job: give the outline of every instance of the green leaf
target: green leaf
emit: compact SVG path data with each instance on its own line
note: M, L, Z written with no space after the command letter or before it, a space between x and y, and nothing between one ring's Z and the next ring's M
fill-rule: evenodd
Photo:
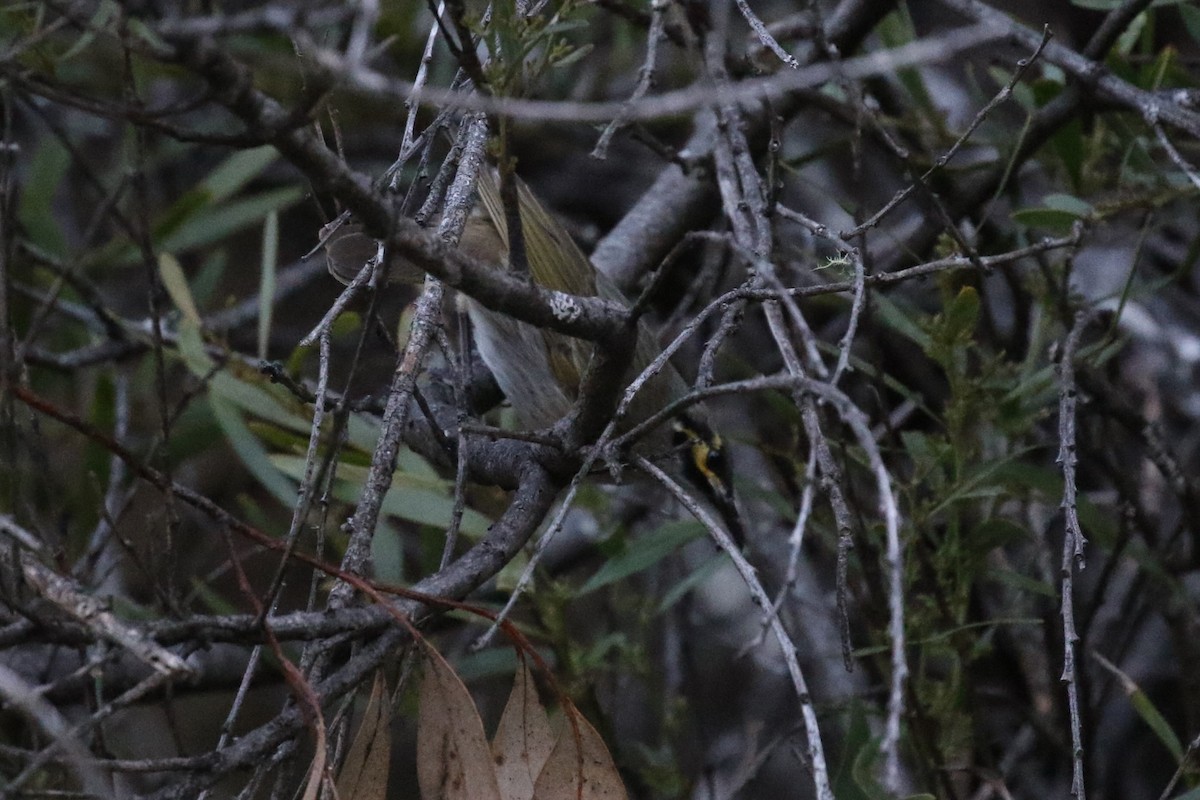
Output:
M377 522L375 534L371 540L371 555L374 578L383 583L401 585L406 581L404 543L400 534L385 518Z
M176 258L168 252L164 252L159 255L158 262L160 276L164 286L176 308L181 312L185 320L198 328L201 323L201 317L195 305L186 276L181 266Z
M135 17L131 16L125 20L131 32L148 43L153 49L162 52L171 50L171 46L159 37L157 33L150 28L144 21Z
M198 307L212 308L219 305L218 292L223 280L229 260L227 252L222 249L208 251L204 256L199 266L191 275L189 281L193 297Z
M1081 8L1098 11L1110 11L1123 4L1124 0L1071 0L1071 4ZM1193 0L1155 0L1150 4L1150 8L1164 7L1178 5L1183 5Z
M878 739L872 739L864 744L855 756L851 772L856 788L860 791L870 800L890 800L889 795L874 776L874 768L880 754Z
M218 396L257 418L273 423L283 428L302 434L307 438L311 428L311 419L295 413L283 404L272 392L273 388L269 384L257 385L239 379L225 370L212 376L209 388L210 393Z
M509 678L517 671L519 664L515 648L501 646L488 648L475 653L468 653L457 656L454 663L457 674L467 683L493 678Z
M1012 218L1026 227L1037 228L1051 233L1064 235L1069 232L1074 224L1080 217L1076 213L1056 209L1044 208L1025 208L1013 212Z
M1005 518L996 517L980 523L969 535L970 548L984 554L994 549L1017 541L1028 540L1032 537L1030 532L1023 527Z
M1042 201L1044 206L1048 208L1076 214L1077 218L1085 218L1095 214L1095 208L1089 203L1075 196L1062 193L1052 193L1044 196Z
M652 566L688 542L704 535L704 527L692 519L666 523L647 535L634 539L621 554L607 560L604 564L577 592L581 596L642 571Z
M192 298L186 277L177 260L167 252L159 256L160 273L165 288L182 315L178 332L179 353L190 372L200 379L207 380L209 395L232 408L287 429L307 436L311 428L311 418L294 412L289 405L272 393L284 391L271 386L264 377L259 385L240 379L228 369L219 369L208 353L200 327L201 320ZM244 434L253 438L253 433L247 428Z
M985 577L1020 591L1056 600L1058 596L1057 588L1037 579L1031 578L1016 571L1003 569L994 569L985 571Z
M203 380L213 376L217 364L209 356L202 336L199 327L191 323L187 320L183 320L178 331L178 344L180 356L191 373Z
M1177 764L1183 760L1185 753L1183 745L1169 724L1138 684L1126 673L1100 654L1094 656L1100 665L1115 676L1135 710L1159 740L1171 753Z
M258 337L258 357L265 360L268 355L268 348L276 286L276 277L279 237L278 211L271 210L267 215L264 225L263 234L259 292Z
M873 746L867 714L861 701L851 697L849 709L846 714L844 741L838 764L832 777L834 784L834 796L840 800L868 800L866 794L855 784L853 772L857 756L864 748Z
M252 149L237 151L224 161L205 178L197 187L204 190L215 204L231 197L257 177L280 156L277 151L269 144Z
M876 307L883 324L918 345L922 350L927 352L931 344L931 338L914 320L917 315L917 311L903 308L887 295L881 292L872 295L872 302Z
M28 161L28 171L22 190L18 217L32 242L41 248L56 255L65 255L67 251L66 240L55 218L55 197L71 160L69 152L56 137L46 136Z
M430 479L398 470L393 474L390 488L380 509L383 513L420 524L444 528L448 525L453 507L450 482ZM368 473L367 467L342 462L338 466L338 477L333 488L333 495L343 502L354 504L358 501ZM463 514L461 529L464 534L476 538L485 534L490 524L488 518L468 507ZM300 481L304 470L304 457L277 454L270 457L272 463L285 474Z
M947 341L958 341L970 338L974 331L979 317L980 303L978 292L972 286L964 286L945 310L943 316L942 334Z
M1170 725L1143 690L1139 687L1130 696L1131 705L1159 740L1172 754L1178 763L1183 757L1184 750L1182 744Z
M246 424L235 405L219 396L210 394L207 400L217 422L231 446L255 479L275 497L286 508L292 508L296 502L297 488L272 462L271 457Z
M553 60L551 66L557 68L563 68L572 65L590 54L595 47L591 43L575 48L563 55Z
M161 241L173 234L187 221L202 210L212 204L213 200L208 190L201 188L193 188L183 194L163 212L162 216L155 220L153 227L153 235L155 239Z
M57 58L60 64L76 56L89 46L98 32L104 30L110 19L116 19L119 9L117 4L111 0L103 0L97 7L91 18L83 28L83 32L71 47Z
M1119 36L1113 48L1114 52L1126 57L1130 55L1146 27L1148 15L1144 12L1136 15L1126 26Z
M1182 5L1177 9L1182 17L1185 28L1191 37L1195 42L1200 43L1200 7L1192 5Z
M154 222L153 233L157 248L179 253L221 242L232 234L261 223L271 211L281 211L304 197L304 189L298 186L284 187L221 204L224 194L233 188L232 178L219 177L215 182L210 174L211 185L202 183L187 192ZM124 238L118 238L89 256L89 263L124 265L136 263L140 257L137 248Z
M347 441L350 446L362 453L372 453L377 446L381 432L379 422L370 416L362 414L351 414L348 419L347 428ZM427 480L431 485L448 486L447 482L441 480L433 466L411 450L402 449L397 456L397 469L411 477Z
M660 615L666 613L695 587L704 583L712 577L718 569L729 563L724 553L715 553L710 559L694 569L665 593L655 612Z
M301 187L287 187L266 192L205 210L190 218L158 244L163 248L176 252L183 252L223 240L232 234L258 224L272 211L279 211L299 201L305 194Z
M928 513L932 515L942 512L955 503L967 499L991 497L1006 492L1005 469L1027 452L1012 453L1003 458L972 465L966 468L958 482L949 488L931 508Z

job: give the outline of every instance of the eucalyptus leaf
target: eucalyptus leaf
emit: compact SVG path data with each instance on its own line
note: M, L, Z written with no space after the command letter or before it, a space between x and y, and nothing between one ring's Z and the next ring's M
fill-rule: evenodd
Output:
M178 252L185 252L192 249L216 243L237 232L261 223L269 212L284 210L304 197L304 191L299 187L285 187L230 202L198 213L181 225L160 244L163 248Z
M647 535L635 538L623 552L607 560L579 590L581 596L618 581L649 568L687 543L704 535L704 527L692 519L666 523Z
M23 182L24 190L21 194L18 217L30 241L47 251L60 256L67 253L67 245L62 230L55 217L55 200L71 160L70 153L56 137L44 137L27 162L28 175Z
M272 210L268 212L264 223L260 267L258 329L257 333L258 357L265 360L268 356L268 346L273 314L278 262L279 230L278 211Z
M218 396L210 395L208 401L214 416L226 439L255 479L275 497L286 509L295 506L298 488L273 464L271 457L247 425L235 405Z
M397 470L393 474L390 488L381 506L382 513L421 524L444 528L448 526L453 508L453 500L449 482L414 475ZM343 463L338 464L338 477L333 488L334 496L340 501L353 504L359 501L368 470L365 466ZM461 528L463 533L473 538L478 538L485 534L491 523L485 516L467 507L463 513ZM285 474L300 480L304 471L304 457L276 453L271 456L272 463Z

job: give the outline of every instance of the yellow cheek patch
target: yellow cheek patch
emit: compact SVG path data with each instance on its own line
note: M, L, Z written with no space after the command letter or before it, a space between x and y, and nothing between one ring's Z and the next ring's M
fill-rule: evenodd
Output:
M691 459L692 464L697 471L709 484L714 490L721 491L725 490L725 482L724 477L715 471L709 464L712 459L721 457L723 444L721 438L718 434L713 434L710 439L704 437L701 433L681 422L677 422L675 427L677 432L685 437Z
M692 441L692 457L697 468L706 479L715 487L719 486L724 482L708 465L709 458L714 449L719 450L719 442L714 442L712 446L707 442L698 439Z
M741 548L745 541L745 534L732 486L730 464L724 451L722 438L701 422L682 416L673 420L674 441L683 473L707 498L721 514L736 545Z

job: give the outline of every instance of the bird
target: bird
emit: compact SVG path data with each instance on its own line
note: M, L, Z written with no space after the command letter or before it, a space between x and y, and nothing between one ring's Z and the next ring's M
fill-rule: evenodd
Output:
M525 323L489 309L464 294L461 301L470 320L474 345L513 409L519 425L531 430L546 429L568 414L578 398L580 383L592 353L593 343ZM629 306L627 298L605 274L595 268L564 227L544 206L524 181L513 175L529 277L543 288L578 296L596 297ZM722 437L708 424L703 406L691 406L648 434L637 446L644 453L676 450L680 471L708 500L720 514L738 548L745 544L744 526L732 483L732 470ZM468 218L457 246L466 256L501 269L510 269L508 222L495 168L482 167L476 184L478 200ZM340 282L349 283L379 248L354 222L323 231L328 269ZM688 393L688 384L669 361L636 392L616 432L623 433ZM632 381L662 352L648 326L639 319L636 342L625 380ZM393 282L414 283L424 275L411 263L394 264L389 274Z

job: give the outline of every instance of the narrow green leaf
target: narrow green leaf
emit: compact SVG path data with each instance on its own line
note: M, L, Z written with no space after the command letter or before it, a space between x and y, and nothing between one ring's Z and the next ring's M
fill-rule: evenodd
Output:
M173 203L154 222L152 230L155 241L162 241L175 234L181 226L213 202L210 192L201 186L193 188L185 192ZM127 243L123 247L130 248Z
M1200 7L1189 5L1181 5L1178 10L1182 17L1185 28L1191 37L1195 42L1200 43Z
M213 249L205 253L198 267L190 276L189 284L191 288L192 295L198 307L212 308L220 305L218 294L229 263L228 253L223 249Z
M957 483L950 487L929 510L930 515L941 513L956 503L966 499L994 496L1006 492L1005 469L1029 452L1021 451L996 460L986 461L967 468Z
M56 137L44 137L28 162L28 173L23 185L18 216L31 241L48 252L58 255L65 255L67 250L66 240L56 220L54 212L56 195L71 160L70 154Z
M206 379L214 375L217 366L208 353L199 326L186 319L181 321L178 333L178 344L180 356L191 373L199 378Z
M1143 12L1134 17L1126 26L1119 36L1113 48L1114 52L1122 56L1127 57L1132 53L1145 30L1149 16Z
M664 614L672 608L693 589L709 580L721 567L729 562L723 553L716 553L710 559L694 569L665 593L656 610L657 615Z
M201 318L193 300L186 276L176 258L168 252L164 252L159 255L158 264L161 278L166 289L174 304L188 322L196 326L201 325Z
M348 418L347 431L347 441L355 449L363 453L371 453L377 447L381 431L378 421L366 415L353 414ZM439 485L449 485L441 481L432 465L411 450L402 449L397 458L397 469L413 477L426 479Z
M890 800L888 794L879 783L874 774L875 766L880 754L878 739L872 739L863 745L855 757L852 765L851 772L855 787L871 800Z
M1030 532L1020 525L1002 517L996 517L984 521L974 528L969 537L972 548L983 554L995 548L1019 541L1032 539Z
M1076 196L1063 193L1054 193L1043 196L1042 204L1047 208L1075 214L1079 218L1085 218L1094 214L1096 210L1090 203Z
M181 252L219 242L232 234L258 224L269 212L281 210L293 204L302 198L304 193L300 187L286 187L230 202L199 213L182 224L160 244L164 249Z
M903 308L887 295L881 292L873 295L872 299L885 326L893 330L917 344L926 353L931 345L931 337L918 326L914 320L918 314L913 310Z
M393 474L391 485L381 507L383 513L420 524L443 528L448 526L453 506L449 482L423 477L398 470ZM342 462L338 466L338 479L333 486L333 494L340 501L352 504L358 502L368 471L366 467ZM474 509L466 508L463 514L461 529L465 535L477 538L485 534L491 522ZM303 457L286 454L271 455L272 462L281 472L298 480L303 477L304 463Z
M1125 0L1071 0L1071 4L1081 8L1098 11L1110 11L1116 8L1122 4ZM1177 5L1183 5L1193 0L1155 0L1150 4L1150 8L1163 7Z
M980 306L980 300L978 292L972 286L965 286L947 306L943 315L944 325L944 335L947 341L957 340L963 337L969 337L973 332L978 321Z
M1184 750L1182 744L1170 725L1143 690L1139 688L1130 697L1130 701L1135 710L1159 740L1172 754L1177 762L1182 759Z
M311 427L311 419L293 412L275 397L268 386L255 385L239 379L227 372L223 371L212 377L209 389L210 393L218 396L257 418L270 422L288 430L303 434L306 439Z
M867 800L865 795L854 782L852 772L856 755L871 742L870 724L861 699L849 698L849 708L840 715L844 720L842 727L844 737L842 747L832 774L834 797L840 800Z
M623 553L607 560L604 564L578 591L581 596L649 568L688 542L704 535L704 527L691 519L665 523L650 534L634 539Z
M1057 588L1042 581L1034 579L1012 570L993 569L985 571L984 576L1017 590L1057 600L1058 594Z
M280 156L270 144L255 148L235 152L215 169L200 183L200 187L206 189L214 202L220 202L231 197L257 177Z
M126 20L129 30L137 36L145 41L155 50L161 52L166 51L170 51L171 46L166 42L148 25L143 21L136 17L130 16Z
M1170 725L1138 684L1126 673L1109 660L1098 653L1093 653L1096 661L1116 678L1135 710L1159 740L1171 753L1176 763L1180 763L1184 757L1184 746Z
M273 464L270 456L249 428L234 404L219 396L210 394L207 400L217 422L234 451L256 480L288 509L296 503L297 487Z
M83 32L70 48L58 57L59 63L65 62L79 54L91 44L98 32L104 30L110 19L115 18L119 9L116 3L111 0L102 0L97 7L87 25L83 26Z
M589 43L571 50L562 56L554 60L551 66L558 68L563 68L573 64L579 61L591 53L595 46Z
M1027 208L1014 211L1011 217L1016 221L1028 227L1041 229L1056 234L1066 234L1080 217L1075 213L1058 209L1042 208Z
M258 328L258 358L265 360L268 355L268 347L276 287L279 226L277 210L268 211L264 225L260 274Z
M405 568L406 558L403 538L388 519L380 519L377 523L375 533L371 540L371 556L375 578L383 583L400 585L407 580Z

